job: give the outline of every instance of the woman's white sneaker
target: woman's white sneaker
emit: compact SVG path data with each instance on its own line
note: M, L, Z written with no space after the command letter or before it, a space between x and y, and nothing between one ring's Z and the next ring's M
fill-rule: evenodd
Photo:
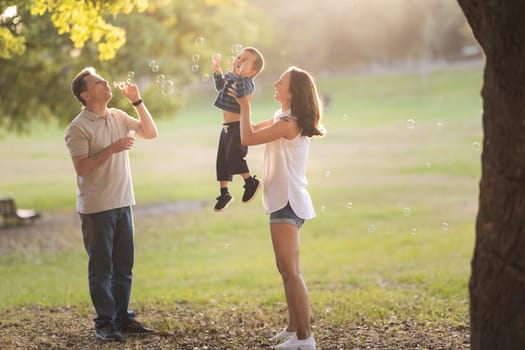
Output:
M316 350L316 343L314 338L312 334L309 338L303 340L299 340L296 335L294 335L291 337L283 343L273 347L273 349L288 350Z
M284 341L297 334L295 333L297 332L291 332L286 329L288 328L283 328L280 332L273 336L274 337L269 338L269 341L273 342L280 341Z

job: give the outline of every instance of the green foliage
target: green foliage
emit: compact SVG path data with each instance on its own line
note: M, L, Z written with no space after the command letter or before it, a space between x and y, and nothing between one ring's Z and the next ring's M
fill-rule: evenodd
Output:
M264 43L265 34L256 23L261 23L260 16L256 11L248 11L248 4L241 0L215 1L204 0L192 1L149 1L149 7L145 8L145 1L81 1L72 13L70 7L73 2L57 1L35 2L28 6L27 2L7 2L0 0L0 10L9 4L18 5L17 22L22 25L20 38L26 39L26 49L22 55L0 60L0 132L30 133L34 121L48 121L56 119L65 124L72 120L81 107L70 92L70 82L74 75L86 66L94 66L98 72L110 81L126 80L128 71L133 71L146 103L154 116L173 116L184 100L194 82L202 83L203 75L211 74L211 55L215 52L223 52L225 62L233 44L250 44L258 40ZM110 28L106 24L127 32L128 39L111 60L101 60L100 53L108 54L112 49L109 40L119 44L121 39L109 37L121 33ZM174 93L163 94L161 86L155 82L160 73L174 82ZM116 92L111 104L133 112L128 102ZM148 65L149 60L155 60L159 68L155 73ZM70 36L56 35L57 22L64 33L69 32ZM75 11L90 11L91 15L80 15ZM203 43L196 45L196 37L204 37ZM192 65L200 65L197 72L192 72ZM194 63L192 56L199 54L199 61ZM99 20L93 17L96 11L100 15ZM43 15L38 17L33 16L31 11ZM110 16L107 23L101 19ZM235 17L235 26L229 25ZM242 31L238 31L238 26L244 27ZM132 9L145 10L140 13Z
M25 48L25 37L18 37L13 34L10 30L4 27L0 27L0 58L7 59L11 58L13 53L17 55L21 55Z
M17 7L23 4L23 1L0 0L0 60L6 60L18 55L22 55L25 49L26 41L24 34L24 25L17 11Z
M20 2L15 5L19 12L29 8L31 15L43 16L47 13L51 14L51 19L59 35L68 33L76 48L82 48L87 40L91 40L98 44L100 59L105 60L113 58L116 52L125 42L125 33L122 29L109 24L103 17L110 15L115 16L121 13L128 14L136 9L140 12L145 10L148 4L148 0L114 0L110 1L94 0L87 1L67 0L32 0L29 4ZM22 54L25 48L21 45L16 46L8 45L10 41L6 40L6 44L1 48L8 53L2 58L10 58L12 53ZM6 32L4 27L4 31L0 33L0 37L13 37L12 33ZM23 44L23 36L16 40Z
M384 0L377 2L335 0L326 6L310 0L282 2L274 0L255 1L237 0L148 0L79 1L73 0L0 0L0 12L16 5L16 16L0 16L0 132L30 133L32 121L57 119L66 124L77 114L79 106L69 92L70 82L75 73L86 66L93 66L109 80L126 80L128 71L133 71L150 109L155 116L173 116L191 90L202 88L202 80L209 84L212 68L210 56L219 52L223 58L223 69L228 69L228 57L233 55L231 48L234 44L260 47L267 61L264 74L276 74L294 63L315 73L323 71L341 72L369 63L389 64L400 60L454 58L461 54L462 46L474 43L462 14L455 1L432 0L425 2L406 0ZM174 95L164 96L156 80L159 73L174 82ZM113 105L129 109L128 103L116 94ZM154 59L160 70L154 72L147 64ZM199 37L204 39L200 44L195 41Z

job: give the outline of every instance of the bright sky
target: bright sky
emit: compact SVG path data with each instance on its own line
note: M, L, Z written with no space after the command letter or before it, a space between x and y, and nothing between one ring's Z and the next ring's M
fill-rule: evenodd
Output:
M9 6L2 14L0 17L2 19L11 18L16 16L17 14L17 7L15 6Z

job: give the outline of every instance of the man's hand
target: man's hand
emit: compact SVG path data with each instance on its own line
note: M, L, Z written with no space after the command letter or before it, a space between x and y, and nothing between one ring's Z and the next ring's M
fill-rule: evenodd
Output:
M117 153L122 151L131 149L133 147L134 143L134 137L128 136L120 138L116 141L110 146L113 153Z
M138 88L136 84L126 82L118 85L118 87L121 92L129 101L131 103L135 102L141 99L140 93Z
M73 161L74 165L77 175L82 177L86 176L99 167L105 162L112 157L113 154L128 150L132 148L134 143L134 137L127 136L119 139L93 156L82 155L73 157Z

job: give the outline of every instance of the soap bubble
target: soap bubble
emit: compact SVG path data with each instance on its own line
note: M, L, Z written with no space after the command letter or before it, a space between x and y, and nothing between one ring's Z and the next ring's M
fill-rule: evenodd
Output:
M158 64L154 64L151 68L152 72L158 72L160 68Z
M129 71L127 75L128 77L128 79L133 80L135 76L135 72L131 71Z
M232 46L232 52L236 54L238 54L242 49L242 45L240 44L236 44Z
M212 60L214 61L218 61L221 60L221 54L219 53L214 53L212 56Z
M324 177L329 177L331 175L331 171L330 170L326 170L324 175L326 176Z
M161 90L162 94L166 96L171 95L174 93L174 85L173 81L169 80L165 80L162 84L161 86Z
M161 74L159 74L158 76L157 74L156 81L158 83L163 83L165 80L165 75Z
M202 77L202 82L206 82L210 80L210 75L208 74L203 74Z
M204 42L204 38L202 37L197 37L195 40L195 45L197 45L198 46L203 44Z
M449 226L447 222L443 222L441 225L442 230L444 231L448 231Z
M154 66L157 64L155 60L150 60L148 63L148 67L152 68Z
M407 120L407 128L412 129L415 127L415 120L411 118Z
M200 55L198 54L194 54L192 57L193 62L198 62L200 59Z
M198 72L199 70L199 65L195 65L197 64L193 65L192 66L191 68L192 72Z
M376 229L375 225L372 224L368 226L368 231L369 233L373 233L377 230Z
M404 208L403 211L403 215L408 217L409 216L411 215L411 209L407 207L408 208Z
M473 142L472 147L475 152L479 152L481 150L481 146L479 142Z
M347 208L350 209L353 207L353 203L352 202L348 202L347 204Z

